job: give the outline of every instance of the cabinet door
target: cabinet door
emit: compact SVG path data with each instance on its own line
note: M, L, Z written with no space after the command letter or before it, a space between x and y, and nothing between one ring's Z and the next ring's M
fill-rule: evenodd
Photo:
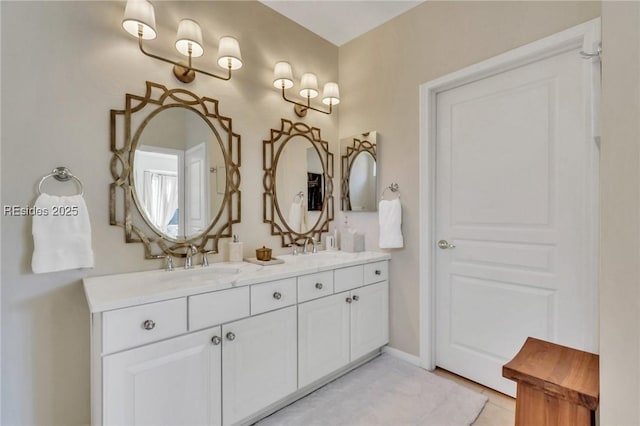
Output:
M257 412L293 392L297 389L297 323L296 306L286 308L234 322L223 326L223 424L228 425L233 424Z
M351 297L353 301L351 304L351 360L353 361L371 351L388 343L389 328L388 309L388 281L384 281L376 284L367 286L351 291Z
M298 352L299 374L298 383L301 388L347 364L350 356L350 311L349 304L345 299L350 296L348 292L342 293L298 305Z
M213 336L220 336L220 326L207 330L103 357L103 391L104 425L219 425L221 421L221 351L220 340L212 341Z

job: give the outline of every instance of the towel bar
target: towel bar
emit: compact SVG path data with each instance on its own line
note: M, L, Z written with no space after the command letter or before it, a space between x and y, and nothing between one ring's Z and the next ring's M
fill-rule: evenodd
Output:
M384 196L387 190L389 190L393 193L397 193L397 197L400 198L400 194L399 185L396 183L392 183L387 187L385 187L381 195L381 198L384 199Z
M40 181L38 185L38 193L42 195L42 186L45 180L52 177L61 182L66 182L70 179L74 179L78 184L80 188L80 195L82 196L84 192L83 185L79 178L71 173L71 171L67 167L61 166L52 170L52 172L44 176Z

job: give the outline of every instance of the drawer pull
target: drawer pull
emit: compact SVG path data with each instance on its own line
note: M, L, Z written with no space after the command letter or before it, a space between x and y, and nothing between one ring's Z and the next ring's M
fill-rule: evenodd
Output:
M347 303L352 303L352 299L351 297L347 297L346 300Z
M359 300L359 296L357 295L353 295L352 297L353 301L357 301Z
M221 341L221 338L218 336L214 336L211 340L212 344L218 346L216 345L220 345Z
M276 292L273 294L273 298L277 300L279 300L283 297L282 296L280 292Z
M381 275L382 273L382 271L380 270L375 270L375 275Z
M323 288L323 284L319 282L315 284L315 288L319 290L321 290Z
M236 338L236 335L232 332L228 332L226 335L227 340L232 341Z
M150 330L154 329L156 324L155 323L153 320L145 320L142 325L142 327L146 330Z

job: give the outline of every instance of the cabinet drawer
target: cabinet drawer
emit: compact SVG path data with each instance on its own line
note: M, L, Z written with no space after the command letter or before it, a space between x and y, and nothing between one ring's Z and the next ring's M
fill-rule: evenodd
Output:
M297 285L298 291L298 302L303 302L332 294L334 289L333 271L327 271L298 277Z
M254 315L292 305L296 303L296 278L290 278L251 286L251 315Z
M189 330L196 330L217 325L237 319L249 316L250 312L250 297L249 286L225 290L188 297L189 311Z
M153 303L105 312L103 314L103 353L109 353L178 335L187 332L187 302L185 297L161 302Z
M359 287L363 285L363 268L362 264L357 266L349 267L335 270L334 281L334 289L336 293L348 290Z
M374 283L388 280L388 261L381 261L364 265L364 285L372 284Z

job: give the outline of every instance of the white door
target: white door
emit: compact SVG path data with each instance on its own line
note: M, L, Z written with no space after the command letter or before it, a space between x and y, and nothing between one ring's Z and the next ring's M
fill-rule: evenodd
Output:
M210 172L208 166L205 142L187 150L185 154L185 233L186 237L195 235L203 231L210 224L209 211L209 178Z
M350 359L350 306L346 299L350 293L345 292L315 300L298 305L298 356L299 374L298 383L301 388L348 364Z
M297 389L297 323L296 306L287 308L237 321L223 326L223 424L231 425L283 398Z
M351 290L351 360L354 361L372 351L388 343L389 333L389 315L388 306L389 302L388 293L389 290L388 281L378 283Z
M213 343L212 338L220 335L220 326L207 330L107 356L103 359L103 389L104 397L103 416L105 425L221 425L221 345Z
M597 207L593 193L595 144L588 136L589 84L578 50L573 50L440 93L436 100L437 125L436 136L436 240L445 240L436 252L436 365L508 394L515 395L515 384L501 377L501 367L515 355L528 335L591 351L596 349L596 316L593 244L593 216Z

